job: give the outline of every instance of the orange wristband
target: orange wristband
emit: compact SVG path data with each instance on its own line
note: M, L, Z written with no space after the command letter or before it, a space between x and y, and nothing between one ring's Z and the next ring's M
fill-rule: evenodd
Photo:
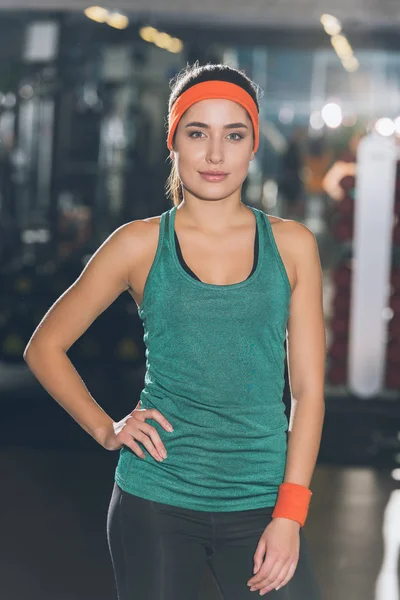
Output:
M312 494L310 489L302 485L289 482L284 482L279 487L278 495L274 510L272 514L272 518L287 518L297 521L302 528L305 523Z

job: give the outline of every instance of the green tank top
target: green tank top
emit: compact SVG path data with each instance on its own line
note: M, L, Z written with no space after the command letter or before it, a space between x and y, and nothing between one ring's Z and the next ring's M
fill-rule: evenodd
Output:
M157 251L145 285L144 296L138 312L143 325L146 350L146 370L143 389L140 394L140 408L157 408L175 428L169 433L155 419L146 419L147 423L155 427L167 451L168 457L162 462L156 461L139 441L146 458L140 458L128 447L121 448L114 480L123 490L143 498L170 505L203 511L233 511L275 506L279 486L283 480L286 460L288 422L283 401L285 342L291 294L290 283L273 235L268 215L252 206L258 230L258 263L253 273L244 281L228 285L207 284L189 275L179 261L174 240L176 205L161 215Z

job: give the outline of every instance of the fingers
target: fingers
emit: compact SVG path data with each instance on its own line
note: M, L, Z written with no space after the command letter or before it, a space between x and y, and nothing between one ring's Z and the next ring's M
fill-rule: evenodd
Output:
M261 581L260 588L260 595L263 595L268 592L275 589L277 590L284 586L290 580L294 573L296 567L297 561L292 562L290 560L280 566L276 573L275 571L276 576L274 580L272 572L269 578L272 582L266 585Z
M156 409L146 409L142 408L140 409L135 409L131 414L132 417L144 422L145 420L150 418L157 421L163 428L170 432L173 432L173 427L169 421Z
M251 591L259 590L261 596L274 589L278 589L288 583L293 576L297 565L298 559L293 560L293 556L286 559L275 559L275 563L268 565L266 560L258 575L261 577L255 581L250 588Z
M140 447L129 434L126 435L127 439L122 444L130 448L135 454L141 458L145 459L145 455L143 452Z
M172 427L166 418L156 409L135 409L132 413L124 428L122 435L124 435L124 444L128 446L135 454L144 459L145 455L135 440L142 444L153 458L160 462L167 458L167 452L156 429L145 421L148 418L152 418L162 425L167 431L173 431Z
M255 576L251 584L250 589L252 591L259 589L264 588L271 584L276 578L277 575L280 571L284 561L280 559L278 554L270 552L267 555L266 559L261 568Z
M282 587L288 583L295 573L298 561L296 560L291 563L289 567L286 575L284 579L281 583L278 583L277 587L274 589L280 589L278 588Z
M156 409L150 409L147 411L151 413L151 418L155 420L168 431L170 432L174 431L172 426L166 418Z
M259 569L256 575L250 579L251 582L250 589L260 589L260 584L266 580L266 577L268 577L271 571L275 566L275 562L276 563L279 556L277 553L269 552L267 554L264 562ZM257 558L257 551L255 556L256 560L259 565L259 555ZM263 555L265 552L265 547L262 550ZM264 586L266 585L264 582Z

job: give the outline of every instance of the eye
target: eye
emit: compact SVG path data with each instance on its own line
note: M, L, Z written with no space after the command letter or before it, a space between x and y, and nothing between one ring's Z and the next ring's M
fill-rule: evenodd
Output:
M239 139L243 139L243 136L238 133L234 132L234 133L228 135L235 135L239 137L234 140L235 141Z
M194 134L199 133L203 133L200 131L194 131L190 133L189 132L189 137L192 138ZM197 139L196 137L195 139Z

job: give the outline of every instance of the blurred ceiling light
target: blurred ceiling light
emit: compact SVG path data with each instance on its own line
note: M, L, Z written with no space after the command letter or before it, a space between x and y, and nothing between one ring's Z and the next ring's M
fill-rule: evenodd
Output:
M331 43L337 53L339 57L343 58L344 57L348 57L353 55L353 51L346 37L340 34L341 35L335 35L331 37Z
M278 117L280 122L284 124L289 124L293 122L294 114L294 112L292 108L288 106L281 106L279 110L279 115Z
M375 128L378 133L383 136L387 137L392 135L395 131L395 124L393 120L389 118L385 117L378 119L376 123L375 124Z
M129 20L127 16L122 14L118 12L114 12L109 14L106 20L107 24L110 26L121 30L127 28L129 24Z
M322 109L321 114L324 121L328 127L333 128L337 128L342 122L342 112L341 108L338 104L334 103L327 103Z
M170 44L169 50L174 53L178 53L182 51L183 47L183 43L182 42L179 38L173 37Z
M352 72L358 69L359 65L358 60L354 57L352 48L346 37L341 32L341 23L337 18L329 14L325 13L321 15L320 20L327 34L331 36L330 41L340 59L342 60L342 65L348 72Z
M93 6L89 7L84 10L84 14L90 19L95 21L99 23L105 23L107 20L109 15L109 11L106 9L102 7L98 6Z
M150 26L140 27L139 34L143 40L149 42L153 43L160 48L164 49L170 52L177 53L181 52L183 48L183 42L179 38L173 37L169 34L165 32L160 32L155 28Z
M151 26L144 26L146 27L141 27L139 31L139 34L144 41L153 42L157 33L157 29Z
M395 131L397 135L400 135L400 116L394 120L395 127Z
M359 67L359 62L357 58L354 56L352 56L347 58L343 58L342 61L343 66L347 71L352 72L356 71Z
M169 45L171 40L171 36L167 33L159 32L154 41L155 44L159 47L165 49L167 49Z
M320 20L325 30L328 35L335 35L341 33L341 23L337 18L332 15L326 13L321 15Z
M321 111L315 111L311 114L310 119L310 126L315 130L319 130L323 128L324 126L324 121L321 115Z

